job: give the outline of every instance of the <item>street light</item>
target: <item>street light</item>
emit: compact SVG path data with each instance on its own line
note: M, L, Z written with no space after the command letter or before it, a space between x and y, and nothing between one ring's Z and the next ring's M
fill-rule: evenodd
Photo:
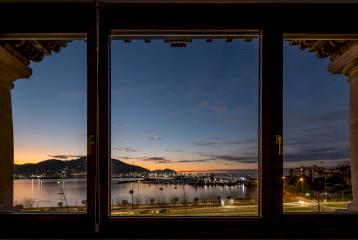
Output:
M133 182L131 182L131 191L130 189L129 194L131 194L131 210L133 213L133 197L134 193L133 186Z
M304 178L301 177L299 180L301 183L302 188L302 192L301 192L303 195L303 186Z
M300 177L296 184L296 193L298 193L297 186L300 181L301 183L301 191L303 195L303 186L304 178L302 177Z
M65 194L64 190L63 189L60 181L58 181L57 184L59 184L61 192L60 194L63 195L67 209L67 212L69 212L69 208Z

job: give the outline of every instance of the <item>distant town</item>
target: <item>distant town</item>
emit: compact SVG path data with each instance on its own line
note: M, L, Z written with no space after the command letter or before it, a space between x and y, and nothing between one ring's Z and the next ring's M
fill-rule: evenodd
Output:
M257 204L258 180L256 176L252 176L243 172L199 172L181 173L171 169L157 170L151 171L142 167L128 164L117 159L112 159L112 208L113 214L117 216L162 214L166 215L209 214L213 211L228 214L238 214L253 215L257 214ZM291 212L328 212L345 210L352 198L351 181L351 172L349 164L343 164L333 167L327 167L315 165L309 166L302 166L288 169L283 177L283 195L284 211ZM29 181L33 184L40 184L43 179L49 179L41 184L47 184L54 181L59 183L60 193L65 197L65 190L61 190L61 183L66 182L67 187L73 184L81 184L86 181L87 171L87 162L85 157L65 161L56 159L51 159L32 164L14 165L14 179L20 180L33 179L39 179L39 181ZM86 197L76 195L75 199L68 205L74 208ZM24 207L29 206L24 199L20 200ZM37 199L37 206L45 200ZM72 183L73 179L84 179ZM66 191L67 201L71 200ZM77 185L81 186L84 190L87 185ZM63 204L62 197L59 203ZM51 199L46 201L55 201Z
M117 159L112 159L112 178L122 178L121 183L141 180L143 183L158 184L185 184L198 186L211 185L233 186L234 185L244 184L248 186L257 186L257 179L248 175L239 177L230 175L229 173L222 173L218 174L210 173L189 173L181 174L171 169L157 170L151 171L145 168L134 165L127 164ZM35 164L31 164L15 165L14 170L14 179L60 179L73 178L86 178L86 160L85 156L80 158L66 161L55 159L46 160Z
M244 176L234 177L227 173L216 174L210 173L191 173L181 174L171 169L157 170L152 171L135 165L128 164L116 159L112 159L112 178L139 179L144 182L155 184L185 184L201 186L208 185L237 185L242 184L256 186L258 181L255 177L249 176ZM297 194L316 194L321 193L330 194L334 194L338 192L343 192L347 195L351 194L351 183L350 166L342 164L335 167L325 167L316 165L310 166L303 166L289 169L288 174L283 177L287 192ZM50 159L34 164L14 165L14 179L50 179L59 178L63 179L70 178L86 178L87 174L87 170L86 157L80 157L80 158L66 161L55 159Z
M289 169L289 174L283 177L284 187L284 196L290 202L290 195L295 197L300 196L312 198L322 198L326 199L331 198L351 199L352 190L351 189L351 172L350 165L344 164L333 167L325 167L316 165L310 166L305 166Z

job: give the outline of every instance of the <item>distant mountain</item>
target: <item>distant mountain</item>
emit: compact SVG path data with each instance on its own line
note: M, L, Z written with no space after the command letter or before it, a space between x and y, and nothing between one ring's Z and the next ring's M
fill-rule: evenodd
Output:
M20 165L16 164L14 166L14 174L17 175L29 176L34 175L41 175L45 176L52 177L63 175L71 175L75 173L86 172L87 166L87 161L86 157L82 157L72 160L65 160L51 159L43 161L33 164L24 164ZM147 173L151 172L148 169L133 165L128 164L116 159L112 159L112 174L117 174L140 173Z
M151 173L163 175L165 174L168 175L173 175L177 174L176 171L166 168L168 169L160 170L155 170L151 172Z
M77 159L65 161L56 159L51 159L43 161L33 164L24 164L20 165L16 164L14 166L14 175L23 175L27 176L32 175L41 175L52 176L60 174L63 171L78 172L82 172L86 171L87 165L86 157L82 157Z
M148 173L151 172L147 169L139 166L133 165L128 164L116 159L112 159L112 174L120 174L135 173Z

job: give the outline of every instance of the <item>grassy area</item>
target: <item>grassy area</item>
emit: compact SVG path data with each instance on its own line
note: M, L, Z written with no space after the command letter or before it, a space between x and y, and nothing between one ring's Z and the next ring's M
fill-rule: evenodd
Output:
M313 212L318 211L314 208L310 207L284 207L284 212Z
M127 210L128 211L122 210L112 210L112 215L115 216L257 216L258 212L257 205L247 205L243 206L218 206L214 207L210 206L204 206L188 207L186 208L181 206L179 207L158 208L142 209L136 209L132 212Z
M30 208L14 209L14 212L18 212L35 213L68 213L66 212L75 213L82 213L87 211L86 208L87 207L68 207L70 208L64 207L43 207L39 208Z
M174 206L170 205L157 205L151 206L143 205L134 207L133 212L129 207L117 206L112 209L112 215L117 216L191 216L258 216L258 208L257 204L247 204L218 206L220 205L190 205L185 207L182 205ZM284 209L284 212L296 213L305 212L318 212L318 204L316 200L300 198L296 198L297 201L285 201L283 205ZM77 213L86 212L86 207L48 207L46 208L31 208L15 209L15 211L33 213L44 213L48 212L59 213L68 213L66 212ZM350 201L326 201L328 202L320 201L320 212L333 212L346 209Z
M284 205L283 203L284 212L297 212L295 213L304 212L334 212L338 210L347 209L347 205L349 204L351 198L347 194L344 199L340 198L337 202L337 199L329 198L325 202L323 198L320 198L320 205L318 209L318 202L317 198L309 197L303 196L305 195L295 193L295 189L292 186L286 185L284 187L283 199Z
M284 212L298 212L296 213L303 212L334 212L338 210L347 209L347 205L350 203L347 201L343 202L321 202L319 208L318 207L318 203L312 202L307 202L303 204L298 202L294 203L284 203Z
M338 209L347 209L347 206L349 202L332 202L324 204L324 206Z

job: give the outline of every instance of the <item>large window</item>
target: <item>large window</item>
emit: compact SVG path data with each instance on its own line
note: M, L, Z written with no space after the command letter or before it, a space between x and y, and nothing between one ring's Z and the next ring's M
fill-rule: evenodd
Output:
M111 101L112 131L111 151L112 161L111 208L113 216L144 216L148 215L161 216L258 216L259 181L258 176L259 157L258 152L259 100L259 37L247 35L217 39L191 39L187 41L180 39L155 39L150 42L142 40L120 40L120 36L112 41Z
M355 23L358 3L293 3L243 3L239 0L221 2L208 0L182 1L141 0L137 1L106 0L70 2L61 0L49 3L44 0L10 1L0 2L0 206L1 238L53 238L54 234L60 238L218 238L358 238L353 224L358 218L358 198L358 131L357 127L358 79L358 29Z
M356 41L337 39L295 39L284 43L284 134L285 138L284 145L284 165L283 178L284 190L283 199L285 212L329 212L333 213L348 212L356 212L355 208L349 207L352 203L352 178L354 174L352 167L355 163L355 156L349 152L355 148L354 144L350 146L350 141L354 141L354 137L349 138L349 130L354 131L349 126L349 115L355 113L350 113L349 100L350 81L343 75L345 70L339 68L349 68L348 64L342 64L340 58L346 58L349 62L349 58L344 55L345 47L352 45ZM311 52L304 51L307 47Z
M86 43L82 40L69 41L38 39L40 40L29 39L9 40L3 39L0 43L2 67L2 77L1 81L3 85L1 98L3 115L3 124L10 126L2 131L2 143L7 145L7 149L2 149L2 168L11 171L1 175L1 206L3 211L18 212L39 212L43 213L52 212L86 212L87 198L87 162L86 158L87 154L87 121L86 115L87 104ZM12 139L14 150L12 155L11 148ZM5 105L6 101L10 101L11 105Z

